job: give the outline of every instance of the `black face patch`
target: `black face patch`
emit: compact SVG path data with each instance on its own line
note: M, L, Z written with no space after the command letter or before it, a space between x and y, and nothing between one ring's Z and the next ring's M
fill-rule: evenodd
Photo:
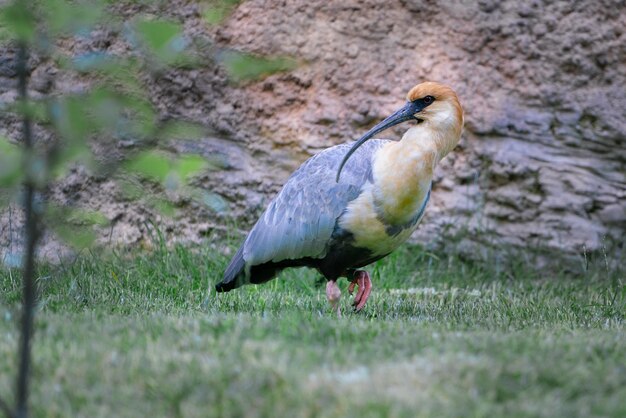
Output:
M430 105L436 100L434 96L430 95L425 96L425 97L417 99L410 103L414 103L416 108L420 109L416 111L419 111L425 108Z

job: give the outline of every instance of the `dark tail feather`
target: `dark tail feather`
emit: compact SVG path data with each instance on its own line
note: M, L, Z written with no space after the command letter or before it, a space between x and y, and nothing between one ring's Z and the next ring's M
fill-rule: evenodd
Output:
M232 259L225 272L221 282L215 285L216 292L227 292L248 283L255 284L262 284L272 279L285 268L306 266L317 267L313 260L309 258L305 258L296 260L285 260L277 262L269 262L258 265L250 266L250 276L247 281L244 272L245 266L245 262L243 258L243 244Z
M243 258L243 244L232 259L225 272L221 282L215 285L216 292L227 292L244 284L244 274L245 262Z

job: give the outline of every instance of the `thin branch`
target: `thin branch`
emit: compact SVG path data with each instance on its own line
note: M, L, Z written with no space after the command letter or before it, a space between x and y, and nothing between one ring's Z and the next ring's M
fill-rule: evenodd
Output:
M15 418L26 418L28 414L28 402L29 382L31 363L31 346L33 331L34 315L36 299L35 277L35 253L39 232L39 223L38 216L35 206L35 199L36 185L34 180L31 166L34 153L34 148L29 111L23 113L23 144L25 163L24 201L26 245L24 250L25 254L23 268L23 301L20 338L19 365L16 386L16 397ZM28 49L25 42L21 42L19 46L17 63L18 81L18 93L23 106L26 106L28 98L27 92L28 76Z

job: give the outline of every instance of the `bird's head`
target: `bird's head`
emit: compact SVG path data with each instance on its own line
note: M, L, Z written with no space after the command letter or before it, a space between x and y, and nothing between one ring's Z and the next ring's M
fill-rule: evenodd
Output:
M351 155L364 143L378 133L403 122L413 120L432 131L441 138L442 150L442 155L446 154L459 142L463 124L463 111L456 93L448 86L434 82L425 82L412 87L407 96L407 103L397 111L376 125L357 140L341 162L337 175L337 182L343 167Z

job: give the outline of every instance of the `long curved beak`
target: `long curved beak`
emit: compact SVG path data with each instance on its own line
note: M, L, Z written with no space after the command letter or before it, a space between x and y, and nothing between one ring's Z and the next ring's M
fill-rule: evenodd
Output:
M362 145L376 134L396 125L409 120L420 120L413 116L427 106L418 101L416 102L408 102L400 109L376 125L368 131L360 138L356 141L344 157L340 164L336 178L336 181L339 182L341 172L344 166L352 154Z

